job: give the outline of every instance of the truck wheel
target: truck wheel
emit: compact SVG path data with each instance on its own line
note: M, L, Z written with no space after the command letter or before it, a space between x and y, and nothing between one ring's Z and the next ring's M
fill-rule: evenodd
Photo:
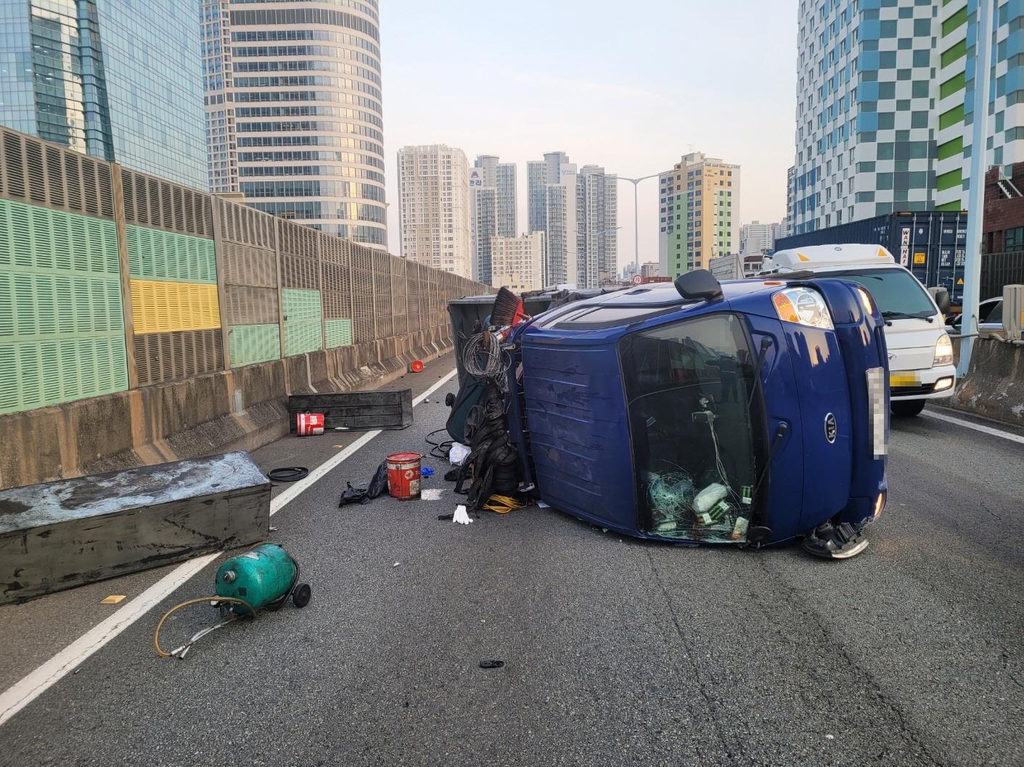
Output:
M923 410L925 406L925 400L911 400L907 401L894 401L890 402L892 414L897 417L913 417L919 415Z

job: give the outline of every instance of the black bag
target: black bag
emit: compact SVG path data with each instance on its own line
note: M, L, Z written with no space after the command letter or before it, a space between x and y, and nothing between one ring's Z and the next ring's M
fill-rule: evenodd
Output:
M339 508L352 503L365 504L388 490L387 462L382 460L367 488L353 487L349 482L339 501Z

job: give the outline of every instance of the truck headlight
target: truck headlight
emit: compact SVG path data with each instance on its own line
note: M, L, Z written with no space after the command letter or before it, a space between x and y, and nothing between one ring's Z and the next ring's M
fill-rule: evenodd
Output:
M944 333L937 341L934 350L933 366L949 365L953 363L953 350L952 343L948 335Z
M804 287L783 289L771 297L780 320L830 330L835 328L828 308L822 296L815 290Z

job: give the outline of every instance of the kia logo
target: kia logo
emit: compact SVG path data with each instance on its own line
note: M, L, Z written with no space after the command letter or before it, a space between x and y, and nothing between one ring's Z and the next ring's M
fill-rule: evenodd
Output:
M837 435L837 425L835 415L829 412L825 418L824 424L826 440L831 444L835 442Z

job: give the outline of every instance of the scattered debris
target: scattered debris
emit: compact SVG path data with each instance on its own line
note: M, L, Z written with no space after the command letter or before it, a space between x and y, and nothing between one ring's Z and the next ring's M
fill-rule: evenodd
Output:
M265 609L275 611L281 608L290 597L296 608L303 608L310 602L311 586L299 582L300 569L298 562L279 545L270 543L258 546L243 554L224 561L218 569L215 578L216 595L187 600L171 608L159 620L153 633L153 644L158 656L184 659L194 643L203 637L242 617L256 617L257 611ZM170 616L182 608L196 604L211 604L221 611L222 620L197 632L184 644L169 652L162 649L159 642L161 628Z
M478 666L482 669L496 669L501 668L505 665L503 660L481 660Z
M427 489L421 490L421 497L423 500L434 501L440 500L443 490L441 489Z
M308 476L309 472L309 468L296 466L297 467L283 467L272 469L267 473L267 477L273 482L281 483L298 481Z
M109 595L100 601L101 604L118 604L126 598L126 595Z
M435 470L429 467L422 467L420 473L422 477L430 477L435 474Z
M458 466L462 464L465 459L470 453L470 448L466 445L459 442L453 442L449 454L449 460L452 465Z
M396 562L393 564L393 568L395 567L399 567L401 563L400 562Z
M347 488L342 494L339 504L339 508L352 503L366 504L383 493L388 486L387 461L383 461L378 467L367 488L353 487L350 482L346 482Z
M457 506L453 516L453 521L460 524L466 525L471 524L473 520L469 517L466 506L461 504Z

